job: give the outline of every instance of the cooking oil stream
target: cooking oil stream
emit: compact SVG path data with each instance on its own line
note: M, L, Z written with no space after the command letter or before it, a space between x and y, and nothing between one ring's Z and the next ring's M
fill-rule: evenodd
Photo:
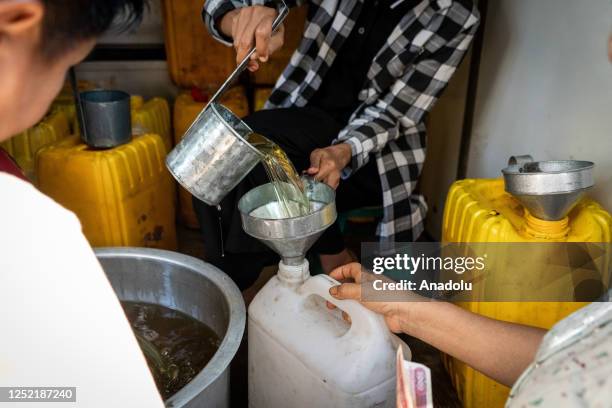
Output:
M256 134L250 134L248 140L257 150L263 154L262 162L268 177L273 185L278 204L278 214L273 214L278 218L291 218L306 215L310 212L310 203L302 181L294 166L285 152L279 146L262 135Z

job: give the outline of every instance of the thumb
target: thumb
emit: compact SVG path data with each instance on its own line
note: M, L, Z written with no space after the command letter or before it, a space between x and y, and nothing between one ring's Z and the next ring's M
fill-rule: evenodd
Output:
M342 300L349 299L356 300L360 300L361 288L359 284L355 283L344 283L337 286L332 287L329 291L330 295L337 299Z
M323 153L321 149L316 149L311 153L310 158L310 166L307 170L307 173L311 174L316 174L319 170Z

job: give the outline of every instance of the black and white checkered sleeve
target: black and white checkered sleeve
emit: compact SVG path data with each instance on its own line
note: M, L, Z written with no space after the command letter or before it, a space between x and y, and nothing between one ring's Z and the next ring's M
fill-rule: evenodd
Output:
M433 19L411 38L402 38L400 42L408 46L398 54L400 60L404 58L413 61L405 64L396 79L392 81L388 91L374 101L366 101L339 135L334 144L344 142L350 144L352 151L352 161L343 176L347 177L367 163L371 153L380 152L390 141L411 133L410 129L415 129L431 109L463 58L472 40L478 25L478 14L476 9L468 10L461 5L455 4ZM390 68L380 67L381 72ZM393 59L390 65L399 61Z
M222 34L217 25L221 17L222 17L228 12L235 9L255 5L263 5L275 8L279 6L280 2L277 0L206 0L202 12L202 18L210 34L219 41L228 46L232 45L231 39ZM304 3L307 0L283 0L290 7L296 7Z

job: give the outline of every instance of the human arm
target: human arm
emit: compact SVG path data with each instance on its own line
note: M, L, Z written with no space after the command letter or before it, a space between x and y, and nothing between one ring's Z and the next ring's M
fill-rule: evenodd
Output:
M271 54L282 47L284 39L284 26L281 24L276 32L272 33L272 24L278 13L277 9L279 2L271 0L207 0L203 10L203 18L210 33L217 39L227 45L233 45L236 50L236 59L237 63L243 60L252 47L256 46L256 51L251 58L248 69L252 71L257 71L260 62L266 62ZM291 8L302 4L305 0L289 0L284 2Z
M338 299L351 299L359 301L368 308L383 315L388 326L393 332L402 332L417 338L458 359L499 382L511 386L532 361L546 331L538 328L491 319L465 310L450 303L434 301L411 294L406 294L412 298L402 302L369 302L361 300L361 283L366 274L359 263L352 263L336 269L330 273L331 277L341 281L348 281L331 289L329 294Z
M342 170L350 163L351 157L351 147L346 143L340 143L324 148L315 149L311 152L310 159L311 165L305 172L312 176L318 181L324 182L334 189L338 187L340 180Z

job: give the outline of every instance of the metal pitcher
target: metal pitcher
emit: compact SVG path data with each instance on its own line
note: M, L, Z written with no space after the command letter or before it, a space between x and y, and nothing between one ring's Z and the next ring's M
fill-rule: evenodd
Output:
M193 195L202 201L210 205L217 205L256 165L262 159L263 155L245 140L254 132L244 122L223 105L214 103L204 110L188 130L179 144L171 151L166 160L167 167L178 182Z
M228 194L253 168L264 156L245 140L253 133L251 129L228 109L216 102L246 67L256 48L253 47L212 97L185 134L182 140L167 157L166 162L168 168L177 181L195 197L210 205L218 205L224 196ZM283 0L280 0L280 8L272 26L272 31L276 31L289 13L289 9Z
M132 134L130 100L130 95L125 92L117 90L94 90L80 93L81 113L81 138L89 147L100 149L106 149L129 143L132 138Z

